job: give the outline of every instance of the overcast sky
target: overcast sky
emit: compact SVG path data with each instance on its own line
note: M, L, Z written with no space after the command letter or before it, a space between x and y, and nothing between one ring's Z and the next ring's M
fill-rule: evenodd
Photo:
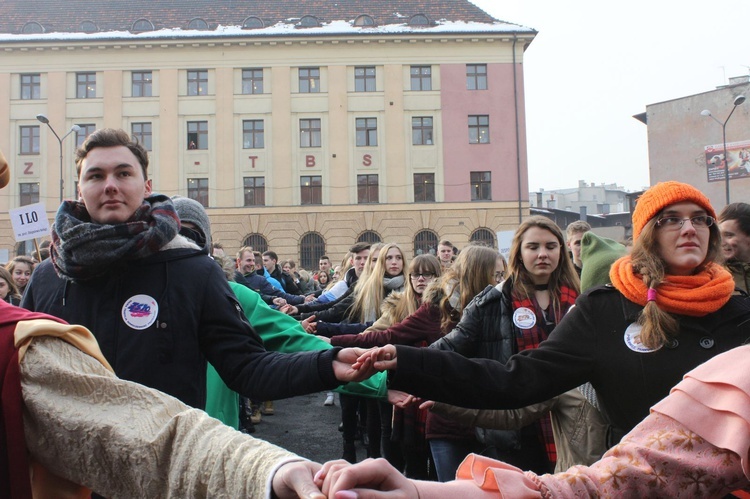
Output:
M645 111L647 105L708 91L727 82L728 77L750 74L750 0L714 0L707 2L685 2L673 0L632 0L620 3L597 0L516 0L470 0L496 18L534 28L539 33L526 51L524 61L530 190L576 187L579 180L598 183L615 183L631 191L649 185L647 127L631 116ZM721 137L718 126L717 143Z

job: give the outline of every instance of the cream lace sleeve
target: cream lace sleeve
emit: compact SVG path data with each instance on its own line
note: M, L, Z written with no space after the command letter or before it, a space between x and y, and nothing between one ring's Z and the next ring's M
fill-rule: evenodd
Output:
M52 338L36 338L29 347L21 364L22 388L25 406L24 419L27 445L32 457L52 472L70 481L86 486L107 497L270 497L271 475L282 463L302 459L269 443L242 434L167 395L137 384L118 379L99 362L68 343Z

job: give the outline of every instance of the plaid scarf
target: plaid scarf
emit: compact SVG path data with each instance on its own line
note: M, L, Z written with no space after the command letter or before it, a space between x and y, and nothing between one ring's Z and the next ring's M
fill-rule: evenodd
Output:
M153 194L145 200L128 221L120 224L98 224L93 222L83 203L72 201L63 202L57 213L52 231L51 259L56 271L61 278L73 281L91 279L102 275L121 263L147 257L155 253L176 236L180 228L179 218L169 197L159 194Z
M521 297L514 294L512 298L513 311L523 307L535 312L536 320L535 325L528 329L522 329L515 327L518 352L526 350L537 348L542 341L546 340L556 325L567 312L570 307L574 304L577 297L577 291L561 284L560 291L560 308L548 316L540 307L535 297ZM545 448L548 459L554 468L556 461L556 452L550 414L548 413L536 422L540 439Z

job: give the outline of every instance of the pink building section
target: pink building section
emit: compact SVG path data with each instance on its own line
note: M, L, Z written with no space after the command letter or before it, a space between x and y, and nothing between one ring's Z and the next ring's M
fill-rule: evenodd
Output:
M523 66L519 63L516 68L516 97L514 93L513 64L488 64L488 90L466 90L466 64L446 64L441 66L442 132L446 202L465 202L471 200L470 171L491 171L492 201L517 201L519 197L517 148L520 153L520 169L521 179L520 198L525 201L528 197L528 176L526 151L525 112L523 86ZM489 115L490 140L488 144L469 144L468 115ZM516 122L515 107L518 102L518 144L516 140Z

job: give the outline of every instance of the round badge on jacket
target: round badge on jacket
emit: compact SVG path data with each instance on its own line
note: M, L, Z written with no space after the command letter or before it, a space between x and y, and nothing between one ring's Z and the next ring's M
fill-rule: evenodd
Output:
M636 323L631 323L626 329L624 335L624 341L627 347L631 350L638 353L646 353L655 352L661 348L651 349L642 344L639 336L643 327Z
M529 329L535 326L536 322L536 316L534 312L530 309L526 307L520 307L514 311L513 316L513 322L515 326L521 329Z
M124 322L133 329L138 330L143 330L148 328L155 322L158 315L158 305L155 299L147 295L142 294L133 296L126 301L122 308L122 317Z

